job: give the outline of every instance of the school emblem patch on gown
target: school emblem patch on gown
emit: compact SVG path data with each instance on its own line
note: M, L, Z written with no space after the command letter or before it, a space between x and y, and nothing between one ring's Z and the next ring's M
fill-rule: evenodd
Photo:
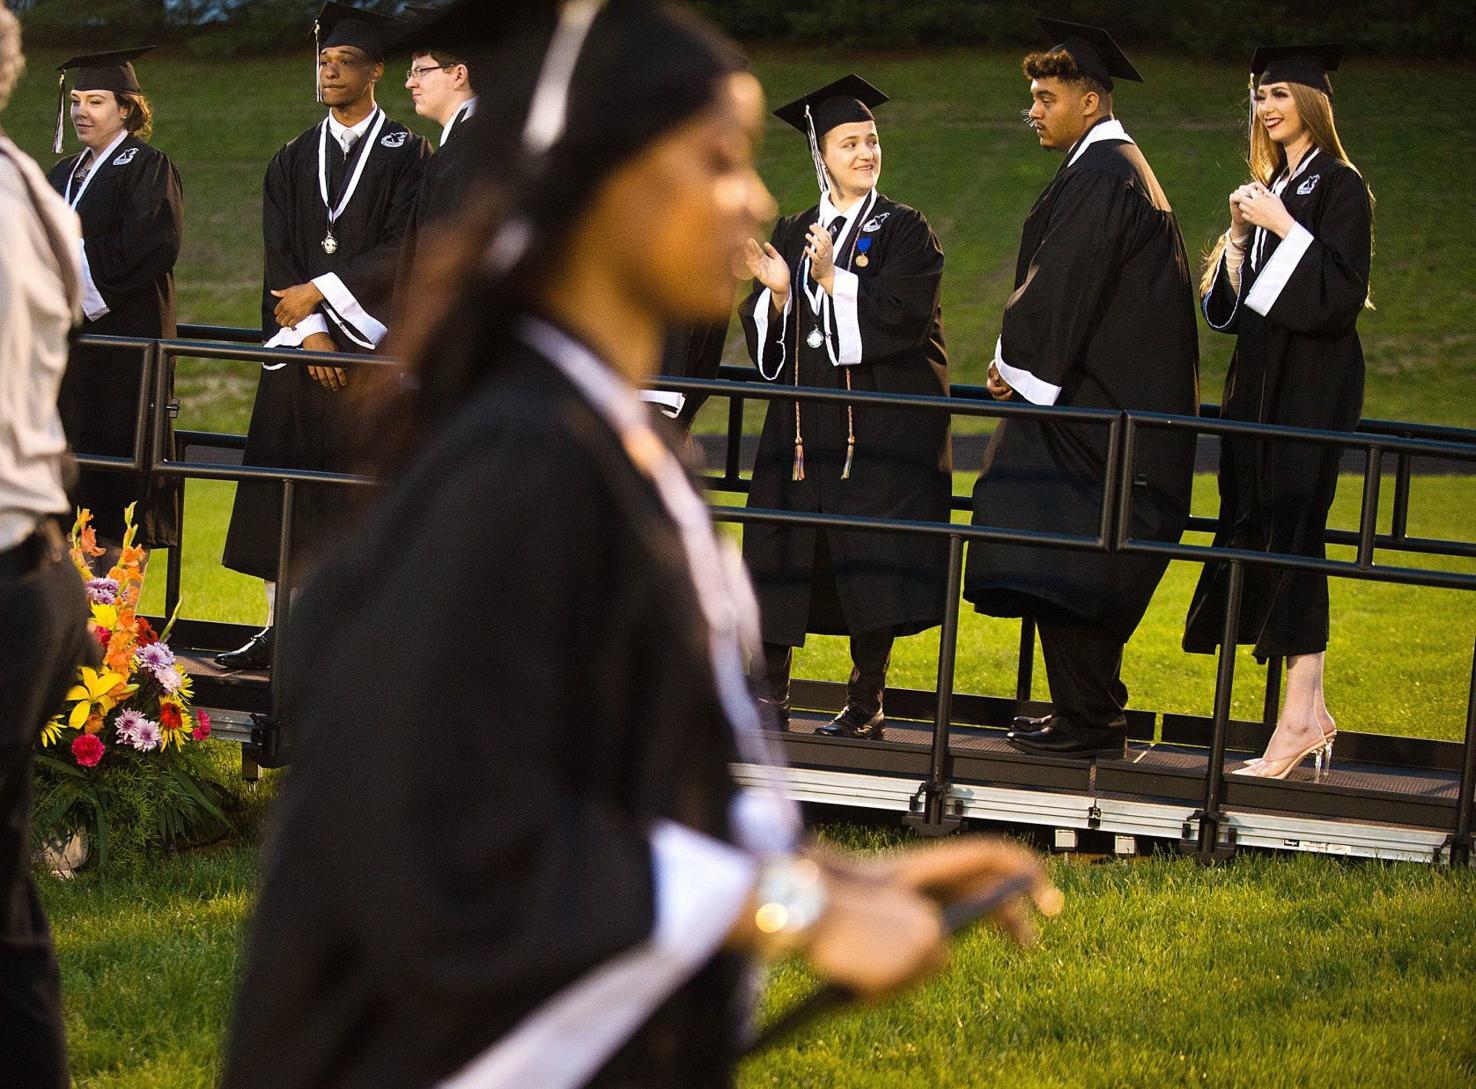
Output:
M117 155L112 161L112 165L122 166L130 163L136 156L139 148L130 148Z
M879 229L891 213L886 212L878 215L867 221L862 228L863 233L875 232Z
M1314 191L1320 179L1320 174L1309 178L1299 185L1296 191L1298 195L1308 195Z
M381 145L390 148L398 148L404 145L408 136L408 132L404 131L400 131L387 134L380 141Z

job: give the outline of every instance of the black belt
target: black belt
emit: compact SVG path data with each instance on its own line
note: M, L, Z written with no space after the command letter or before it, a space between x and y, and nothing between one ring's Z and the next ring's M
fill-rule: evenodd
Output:
M20 543L0 554L0 578L20 578L46 564L59 561L66 553L66 541L55 521L47 517L38 526L35 532Z

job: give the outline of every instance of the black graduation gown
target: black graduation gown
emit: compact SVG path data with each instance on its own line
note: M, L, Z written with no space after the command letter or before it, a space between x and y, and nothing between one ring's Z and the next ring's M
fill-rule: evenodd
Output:
M1265 245L1254 268L1248 256L1242 265L1240 292L1233 291L1222 258L1213 287L1202 300L1210 327L1239 336L1222 397L1224 418L1345 431L1356 430L1362 408L1364 361L1355 323L1367 297L1371 257L1371 210L1363 180L1351 167L1320 151L1306 162L1280 195L1290 214L1309 233L1281 240L1268 232L1257 232ZM1326 521L1337 483L1341 448L1284 441L1264 442L1233 436L1222 439L1219 469L1220 509L1215 545L1325 558ZM1328 635L1328 592L1326 576L1247 566L1238 642L1253 645L1259 659L1325 651ZM1188 651L1213 653L1222 633L1228 564L1207 564L1203 570L1189 610L1183 644Z
M678 533L649 483L635 472L615 435L553 366L519 345L499 359L490 379L387 492L357 536L317 572L294 611L283 675L285 709L298 742L265 860L266 874L251 929L224 1080L225 1089L428 1086L451 1074L555 992L648 936L653 924L653 869L646 831L663 817L728 842L735 740L721 709L707 656L707 631L687 575ZM591 1085L690 1089L727 1085L743 964L721 953L666 1002Z
M720 368L730 322L725 320L711 324L679 327L670 330L666 336L658 373L664 376L703 379L715 379ZM710 395L703 393L688 393L682 400L674 419L677 426L684 430L689 429L693 420Z
M811 348L807 341L816 321L798 275L809 227L819 219L818 206L778 221L771 242L790 265L793 287L788 318L776 316L761 285L739 308L750 355L775 382L793 384L798 360L798 385L844 390L848 371L854 390L946 397L949 386L940 301L944 254L926 219L918 211L879 195L869 212L849 212L837 249L837 268L850 268L858 280L854 326L859 333L860 363L834 366L825 347ZM745 526L743 551L759 600L764 642L802 646L806 634L915 633L942 622L948 549L943 539L854 531L830 531L752 524ZM800 407L806 479L793 481L796 401L771 401L756 454L749 507L929 521L947 521L952 491L948 414L862 405L854 406L855 453L850 479L842 479L847 447L847 408L809 403ZM817 537L823 533L831 565L817 569ZM757 309L761 301L770 318L761 342ZM831 334L839 344L842 318L832 312ZM850 216L864 220L853 232Z
M83 320L79 334L171 339L177 334L173 270L181 245L183 218L182 189L178 172L163 152L130 135L100 163L75 206L82 223L85 253L92 278L109 312L96 320ZM142 357L138 351L74 347L57 402L70 445L77 453L132 457L137 404L142 378ZM84 468L72 496L74 504L91 509L98 534L116 540L123 536L123 510L134 501L139 543L148 548L178 545L183 487L182 479ZM62 159L51 170L47 179L64 198L81 154ZM166 456L173 456L173 422L168 428Z
M441 146L425 161L410 222L409 241L403 248L398 290L402 293L413 291L413 283L407 275L413 267L425 231L434 224L448 220L461 211L469 184L475 169L474 150L464 128L470 119L461 119L459 114ZM398 305L403 306L412 300L401 299Z
M1133 143L1118 137L1094 141L1073 164L1070 156L1035 203L1024 224L1015 282L1003 319L999 358L1027 375L1014 388L1030 383L1059 387L1058 405L1195 414L1197 410L1197 343L1190 269L1177 219L1144 156ZM974 525L1097 535L1108 448L1107 426L1008 419L1000 423L987 448L973 496ZM1003 617L1063 612L1105 628L1126 642L1138 623L1167 564L1157 557L1102 554L972 541L965 573L965 596L980 612ZM1139 432L1133 494L1133 536L1177 543L1188 519L1195 443L1192 435L1146 430Z
M307 282L323 274L335 273L368 320L329 299L319 306L337 350L358 353L374 351L372 321L387 326L401 243L408 228L429 144L389 118L371 142L372 125L345 160L330 133L327 150L331 169L330 193L346 187L361 154L369 156L356 191L332 230L338 246L332 255L322 249L328 221L318 177L319 123L283 147L271 160L264 181L263 220L265 266L262 312L264 342L281 332L273 316L277 301L269 291ZM362 390L329 391L310 377L304 367L285 365L261 372L243 459L246 465L352 472L360 466L352 407L363 403ZM277 483L243 482L238 487L223 557L224 566L265 579L276 579L282 489ZM302 561L331 536L353 500L344 486L300 487L294 513L293 559ZM351 374L351 382L373 382L373 376L361 371Z

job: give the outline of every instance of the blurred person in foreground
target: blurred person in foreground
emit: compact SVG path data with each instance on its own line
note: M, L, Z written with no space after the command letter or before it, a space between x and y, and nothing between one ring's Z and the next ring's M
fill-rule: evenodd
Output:
M47 923L31 875L31 789L34 745L38 732L59 704L88 644L85 593L76 571L68 561L57 519L70 509L62 481L66 441L56 402L67 360L67 336L82 311L81 230L77 215L51 190L37 165L0 131L0 404L0 682L0 1086L57 1089L70 1085L65 1052L59 974ZM17 18L0 3L0 112L24 68Z
M777 794L740 788L729 771L733 760L772 763L744 676L757 631L751 592L733 552L716 537L705 504L637 396L635 385L657 365L667 327L722 318L744 241L775 207L751 165L764 105L757 81L734 65L732 47L686 11L642 0L573 0L490 15L473 3L452 8L458 40L496 80L482 90L477 183L461 221L442 312L403 332L416 395L400 412L382 501L304 590L282 676L284 709L301 742L280 803L236 1005L224 1081L228 1089L314 1086L701 1087L730 1085L756 957L798 952L823 976L875 999L935 969L946 952L938 905L1024 873L1042 898L1053 891L1029 851L982 838L888 857L853 860L798 847L795 807ZM1018 938L1027 933L1018 901L1000 920Z

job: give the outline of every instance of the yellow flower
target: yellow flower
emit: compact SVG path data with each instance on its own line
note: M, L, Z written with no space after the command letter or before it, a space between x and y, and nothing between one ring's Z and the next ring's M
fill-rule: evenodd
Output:
M117 627L118 621L118 611L116 606L111 604L101 604L93 603L91 607L92 621L101 628L111 631Z
M78 701L70 712L67 724L73 728L82 729L93 715L104 716L120 702L138 690L138 685L129 685L123 676L113 671L100 671L84 665L80 669L81 683L74 685L67 693L64 699Z
M59 716L49 721L43 728L40 735L40 739L43 747L48 747L57 743L61 738L63 725Z

